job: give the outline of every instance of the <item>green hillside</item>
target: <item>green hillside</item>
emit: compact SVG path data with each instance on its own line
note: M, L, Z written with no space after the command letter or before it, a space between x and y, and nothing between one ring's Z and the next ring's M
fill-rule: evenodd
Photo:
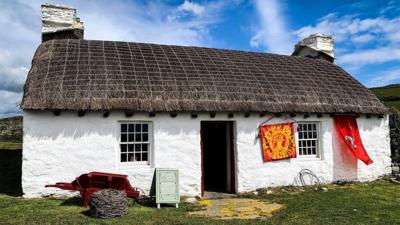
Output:
M387 106L395 107L398 110L400 110L400 84L393 84L395 85L390 85L382 87L372 88L370 89L374 94L378 96L378 98L384 102Z
M16 117L6 118L0 119L0 150L18 150L22 149L22 127L23 120L22 116L18 116Z

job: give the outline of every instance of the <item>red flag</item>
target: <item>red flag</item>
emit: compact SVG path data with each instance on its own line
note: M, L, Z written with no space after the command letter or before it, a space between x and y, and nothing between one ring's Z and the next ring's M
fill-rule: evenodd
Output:
M373 162L366 151L363 145L359 132L357 124L355 117L351 116L340 115L334 117L335 125L338 136L341 141L344 142L347 147L354 155L354 156L362 161L367 165L371 164Z

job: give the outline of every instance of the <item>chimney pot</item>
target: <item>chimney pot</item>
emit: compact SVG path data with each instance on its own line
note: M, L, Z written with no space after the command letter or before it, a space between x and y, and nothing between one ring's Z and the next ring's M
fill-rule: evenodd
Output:
M81 22L79 17L77 17L76 13L76 9L69 6L57 4L47 4L49 3L41 5L42 11L42 41L45 41L53 39L83 39L83 35L84 31L83 22Z
M323 34L313 34L298 42L295 46L294 51L291 56L302 56L312 58L318 58L326 60L332 62L334 62L334 42L333 38L329 35Z

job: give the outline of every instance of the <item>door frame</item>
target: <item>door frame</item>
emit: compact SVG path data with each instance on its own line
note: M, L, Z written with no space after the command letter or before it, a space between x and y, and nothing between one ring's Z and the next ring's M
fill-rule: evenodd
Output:
M201 155L201 197L205 196L204 195L204 166L205 168L204 161L204 147L203 143L204 137L204 130L202 124L204 122L209 123L213 123L223 122L227 124L228 126L228 130L227 134L229 138L229 154L230 160L229 158L230 166L230 190L227 192L232 194L236 193L236 153L235 148L236 150L235 136L234 138L235 133L234 130L236 126L235 121L227 120L202 120L204 121L200 121L200 135L201 141L200 139Z

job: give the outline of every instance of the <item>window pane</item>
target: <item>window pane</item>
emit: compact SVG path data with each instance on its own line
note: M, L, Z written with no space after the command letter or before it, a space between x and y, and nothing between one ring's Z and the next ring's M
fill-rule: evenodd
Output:
M147 152L148 150L148 144L142 144L142 150L143 152Z
M122 144L120 145L121 151L122 152L127 152L127 145L126 144Z
M141 142L142 140L140 132L139 134L136 134L135 137L136 137L135 141L137 142Z
M135 161L142 161L141 157L141 153L135 153Z
M142 153L142 161L148 161L148 154L146 153Z
M303 123L298 125L301 129L298 134L299 138L298 145L299 143L299 155L317 155L318 153L318 135L317 123Z
M149 142L149 135L151 135L149 132L149 124L145 123L136 122L134 123L129 123L121 124L121 137L120 146L121 162L147 161L148 161L150 148L150 143L142 143L145 142Z
M147 142L148 140L148 135L149 134L145 133L141 136L143 137L143 142Z
M148 124L142 124L143 133L144 132L148 132Z
M121 162L126 162L127 160L127 154L121 154Z
M127 124L121 124L121 132L127 132Z
M141 152L141 144L135 144L135 152Z
M125 134L121 134L121 142L127 142L127 135Z
M312 146L315 147L316 147L316 140L312 140L311 143Z
M133 144L129 144L128 147L128 152L133 152L134 150L134 145Z
M128 161L131 161L129 162L134 161L134 154L132 153L128 153Z
M132 124L129 124L129 132L134 132L134 126L136 125Z
M137 132L141 132L141 124L135 124L135 131Z
M129 134L129 142L134 142L135 141L134 138L134 134L130 133Z

